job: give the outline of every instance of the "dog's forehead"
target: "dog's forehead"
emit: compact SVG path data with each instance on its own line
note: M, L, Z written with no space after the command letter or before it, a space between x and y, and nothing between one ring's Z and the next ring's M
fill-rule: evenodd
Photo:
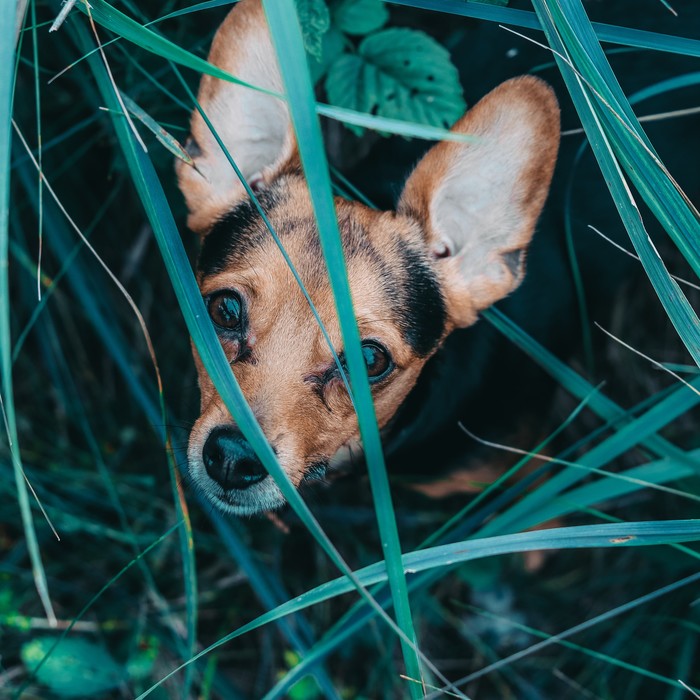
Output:
M242 286L255 299L259 311L269 310L272 318L282 303L288 312L293 306L300 323L307 303L289 266L291 262L324 321L337 334L333 298L312 206L302 177L284 176L259 192L257 198L266 218L250 200L241 202L216 224L204 241L198 264L200 286L205 294L221 288ZM437 280L428 260L415 224L390 212L378 212L360 204L336 198L336 212L355 310L363 335L373 335L373 329L394 329L418 355L426 355L433 350L443 334L445 319L445 308ZM274 230L277 241L266 224Z

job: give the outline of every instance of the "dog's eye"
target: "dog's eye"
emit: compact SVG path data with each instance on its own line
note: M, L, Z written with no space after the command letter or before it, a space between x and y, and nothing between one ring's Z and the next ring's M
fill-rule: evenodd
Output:
M209 300L207 304L209 314L213 322L221 328L228 330L235 330L239 328L241 324L242 312L242 302L240 297L236 292L226 291L213 295Z
M362 345L363 356L367 367L367 371L370 383L374 383L380 380L389 374L393 368L393 363L389 355L387 350L378 343L374 341L364 341Z

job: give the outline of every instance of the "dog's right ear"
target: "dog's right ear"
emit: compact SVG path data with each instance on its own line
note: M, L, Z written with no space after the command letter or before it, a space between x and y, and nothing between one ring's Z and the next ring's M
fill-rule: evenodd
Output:
M250 182L271 177L296 156L296 146L286 103L282 100L250 88L204 75L200 84L198 101L244 176ZM246 195L245 190L216 140L200 114L195 109L191 121L191 135L187 148L195 163L196 169L178 159L176 166L179 185L185 197L189 211L188 226L200 235L206 235L216 221ZM208 61L249 84L279 93L284 91L276 57L260 0L240 0L230 12L215 35L209 55Z
M434 259L452 327L465 327L475 322L478 314L516 289L524 277L525 255L547 195L556 160L560 134L558 103L551 88L534 76L524 76L506 81L487 95L453 126L452 131L477 137L473 143L442 142L431 149L418 164L408 179L398 206L399 213L411 217L421 225L429 252Z

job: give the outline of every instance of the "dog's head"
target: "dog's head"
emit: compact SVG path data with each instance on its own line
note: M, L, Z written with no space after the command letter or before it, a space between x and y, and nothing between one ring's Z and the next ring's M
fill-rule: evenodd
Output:
M249 88L204 76L198 93L202 107L256 195L268 221L260 215L204 120L196 111L192 117L190 149L197 169L179 163L178 178L190 212L188 225L203 237L197 276L206 307L245 396L290 480L297 486L323 472L330 458L358 434L356 417L328 343L266 222L270 224L309 294L338 357L343 361L342 341L307 188L302 172L285 102ZM473 142L443 142L431 148L409 177L396 211L382 212L337 197L335 202L353 299L379 424L386 427L415 383L423 367L451 331L475 323L478 313L516 289L523 277L525 253L549 187L559 142L558 106L551 90L537 78L523 77L506 82L491 92L455 124L453 131L476 136ZM252 513L281 506L283 497L235 425L195 352L201 395L201 414L190 435L189 458L193 479L215 504L237 513ZM215 36L209 61L249 83L280 93L284 90L260 1L240 0Z

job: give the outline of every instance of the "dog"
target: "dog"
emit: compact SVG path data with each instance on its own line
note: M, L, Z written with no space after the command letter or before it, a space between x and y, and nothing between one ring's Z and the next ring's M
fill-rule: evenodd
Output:
M390 455L406 455L421 438L420 429L435 434L435 414L426 416L434 402L448 404L440 419L453 425L466 396L445 367L448 356L460 353L458 341L483 311L512 293L524 280L527 252L550 187L560 140L559 107L552 89L540 79L524 75L499 84L454 124L452 131L473 136L471 141L443 141L431 147L410 173L394 210L377 210L336 196L335 206L377 419ZM178 162L176 175L188 209L188 227L202 237L196 277L211 320L243 392L289 480L297 487L322 476L336 453L359 436L356 416L332 354L306 299L263 220L202 117L194 111L188 148L196 168ZM203 75L198 100L249 184L308 291L338 357L343 361L342 341L311 204L286 103L272 95ZM216 506L241 516L277 509L285 503L281 493L233 421L195 352L202 410L189 435L188 456L192 480ZM214 37L208 61L249 83L281 94L284 89L260 0L242 0L235 5ZM470 355L462 355L456 365L469 365Z

